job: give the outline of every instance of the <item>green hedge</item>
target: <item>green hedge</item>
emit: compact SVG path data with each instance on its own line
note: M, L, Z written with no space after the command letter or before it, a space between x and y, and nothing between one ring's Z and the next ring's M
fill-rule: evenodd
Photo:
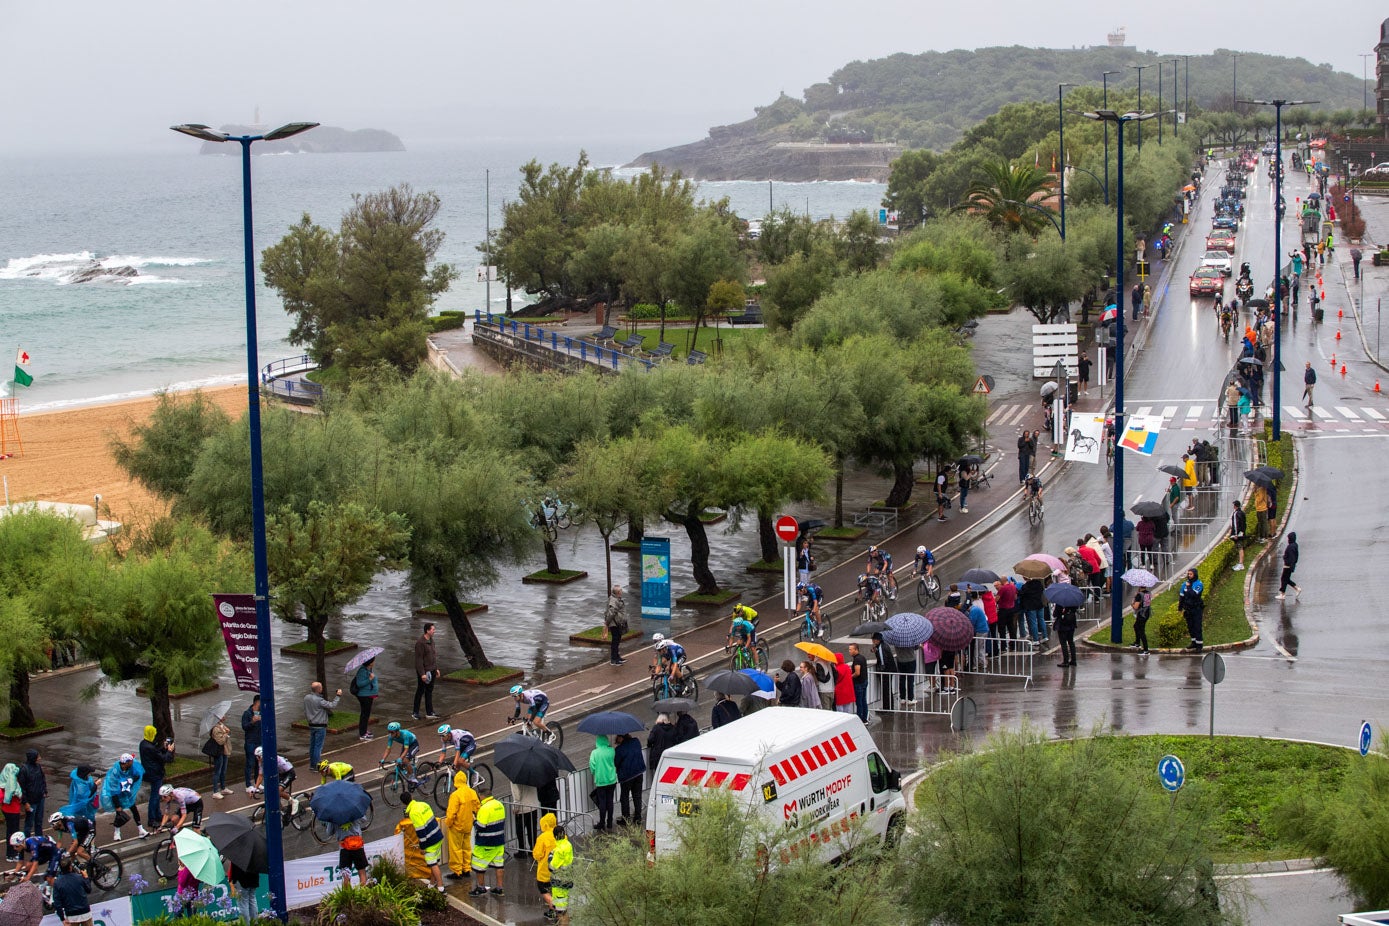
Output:
M467 318L470 313L459 310L443 310L439 315L430 317L428 321L431 333L437 333L442 331L462 328Z

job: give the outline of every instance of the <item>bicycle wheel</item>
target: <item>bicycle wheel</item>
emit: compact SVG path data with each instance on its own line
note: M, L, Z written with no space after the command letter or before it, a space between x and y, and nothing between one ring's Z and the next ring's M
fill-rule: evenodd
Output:
M310 807L309 797L306 795L298 799L298 812L289 812L293 805L289 808L285 808L287 823L295 829L301 832L310 828L313 822L313 813Z
M687 676L683 683L683 692L682 696L694 701L698 701L699 691L697 679L692 675Z
M157 844L153 858L154 867L160 878L165 880L173 878L177 875L179 866L172 836Z
M380 792L383 800L387 806L394 808L401 807L403 802L402 797L404 781L398 770L387 775L380 784Z
M446 811L449 801L454 789L453 780L454 776L451 770L446 774L438 774L434 776L432 791L434 803L439 810Z
M941 584L939 579L933 574L926 577L926 584L927 592L933 600L939 601L941 593Z
M541 737L542 741L552 746L557 749L562 749L563 743L563 728L559 723L551 721L546 723L546 728Z
M316 842L321 845L326 845L334 841L337 830L337 826L327 821L321 820L314 816L310 830L313 837Z
M827 615L822 614L819 621L820 639L830 639L832 635L832 619Z
M765 673L768 670L769 656L768 648L765 643L759 640L754 646L757 668Z
M806 642L814 639L811 619L806 615L801 616L798 632L798 642Z
M670 696L667 692L667 679L663 676L659 676L653 679L652 686L653 701L660 701Z
M920 577L917 582L916 594L919 605L924 607L930 599L930 596L926 586L925 577Z
M95 852L87 866L90 879L101 891L109 892L121 884L123 876L123 865L118 855L109 849L100 849Z
M869 610L870 616L869 620L880 622L885 621L887 614L887 609L885 604L880 600L875 602L870 602Z
M259 803L252 811L250 818L251 823L256 826L263 825L265 821L266 809L264 803Z
M1034 503L1029 503L1028 512L1029 521L1031 525L1035 526L1039 523L1040 519L1039 507Z

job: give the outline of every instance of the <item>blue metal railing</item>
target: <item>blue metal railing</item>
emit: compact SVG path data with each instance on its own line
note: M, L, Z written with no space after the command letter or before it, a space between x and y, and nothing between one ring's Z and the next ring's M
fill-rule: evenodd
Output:
M318 368L316 364L305 354L295 358L287 358L275 361L264 366L261 373L261 388L273 395L298 404L311 404L317 402L323 396L323 387L306 379L285 379L286 375Z
M493 330L501 334L517 338L556 353L576 358L584 362L616 371L638 365L649 371L657 362L612 348L604 347L591 341L560 334L543 326L475 310L474 317L475 329Z

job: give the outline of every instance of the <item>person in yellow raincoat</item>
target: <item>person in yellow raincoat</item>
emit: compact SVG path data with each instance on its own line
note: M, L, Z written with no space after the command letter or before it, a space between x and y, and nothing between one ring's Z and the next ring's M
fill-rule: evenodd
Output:
M554 827L555 847L550 854L549 865L551 880L551 894L557 916L558 926L567 926L569 920L568 911L570 894L574 886L572 879L572 867L574 859L573 848L563 827Z
M532 855L537 863L536 880L537 890L546 905L545 919L556 919L556 913L551 892L551 877L549 863L550 855L557 843L554 833L557 822L555 813L546 813L539 820L539 834L532 850Z
M472 829L476 813L480 805L480 798L468 782L468 770L456 772L454 779L454 789L451 793L445 818L445 827L448 844L448 863L450 870L448 877L452 880L463 880L469 878L472 849Z

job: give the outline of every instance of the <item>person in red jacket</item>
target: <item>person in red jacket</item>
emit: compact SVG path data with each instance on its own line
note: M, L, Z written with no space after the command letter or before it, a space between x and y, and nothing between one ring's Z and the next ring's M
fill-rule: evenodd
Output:
M1089 583L1092 587L1102 583L1102 564L1098 552L1082 539L1077 541L1076 545L1077 551L1082 560L1086 563Z
M851 667L846 663L843 653L836 653L836 664L833 668L835 678L834 699L836 712L856 713L856 695L853 684Z

